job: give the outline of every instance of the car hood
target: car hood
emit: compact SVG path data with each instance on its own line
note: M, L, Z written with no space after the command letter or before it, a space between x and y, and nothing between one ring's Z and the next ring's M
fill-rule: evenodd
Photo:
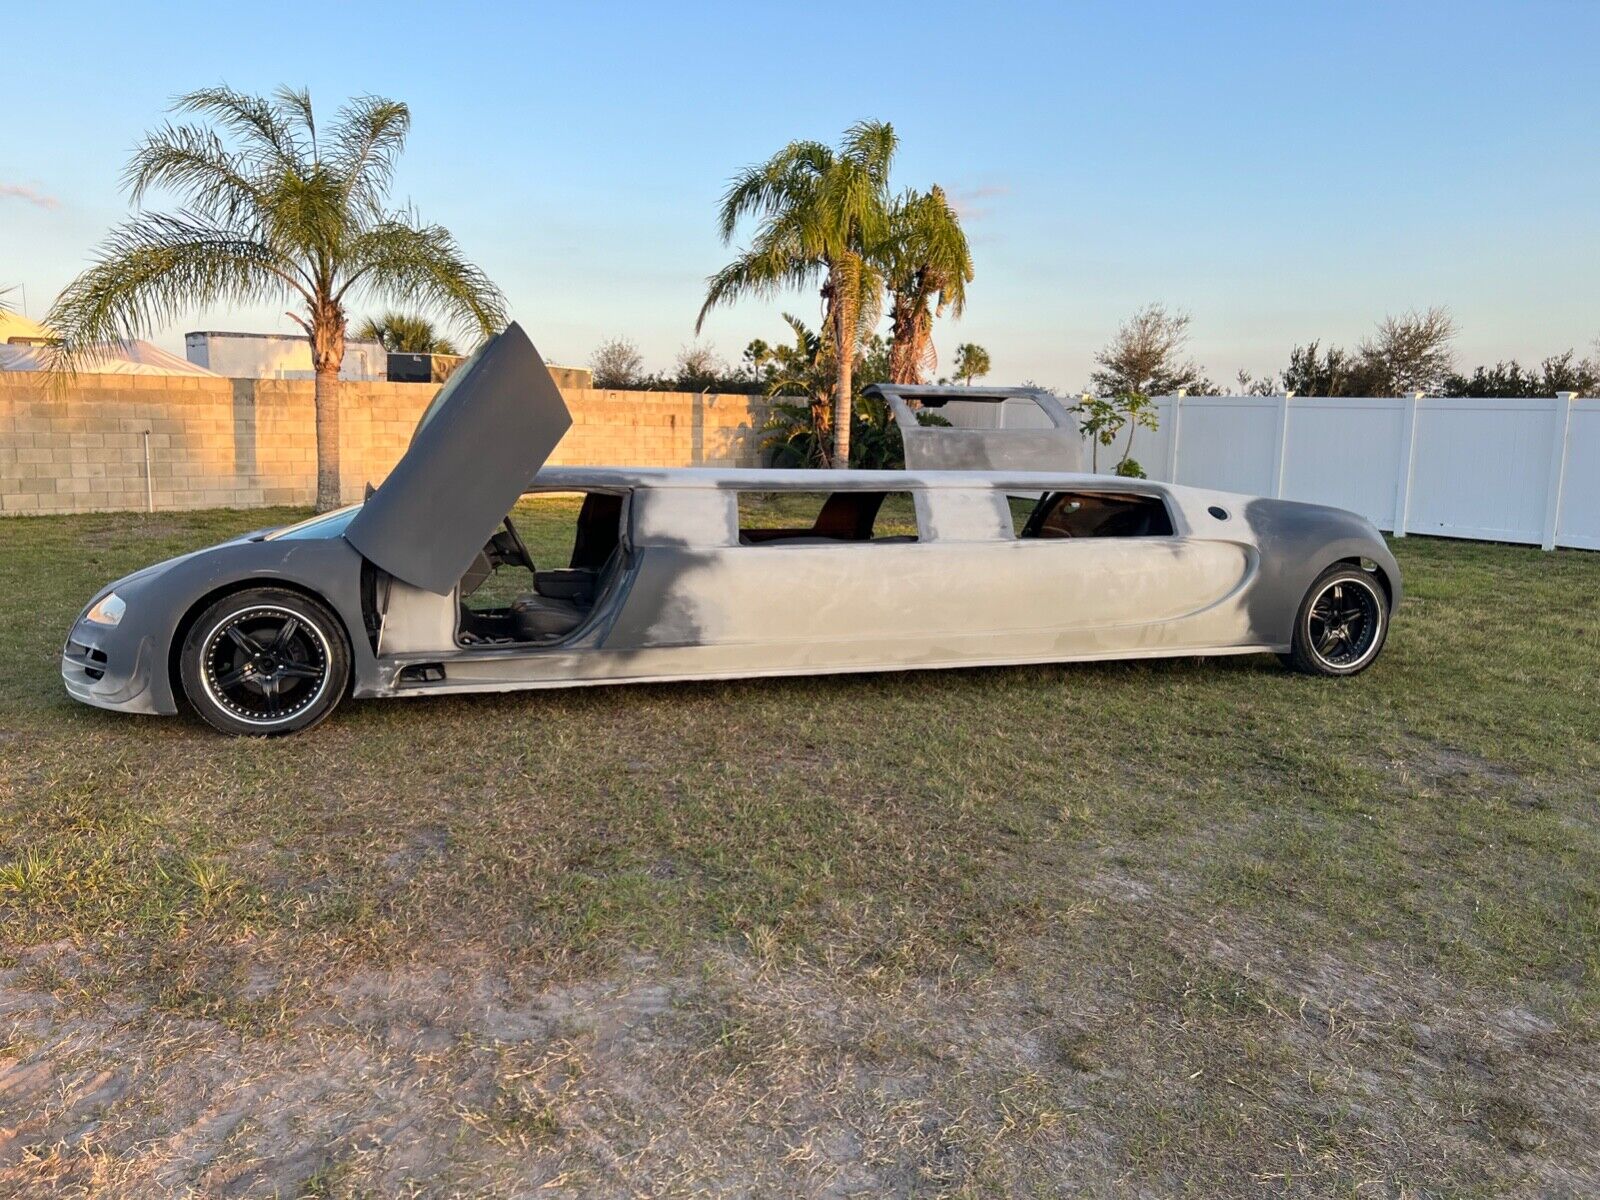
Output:
M344 536L368 561L405 582L440 595L451 590L571 425L571 416L541 356L518 324L512 324L458 368L424 413L407 451L346 527Z
M210 553L220 546L248 540L247 536L219 543L215 546L205 547L152 564L105 584L93 594L80 613L80 617L109 593L115 592L125 600L135 595L142 586L165 573L178 564L193 558Z

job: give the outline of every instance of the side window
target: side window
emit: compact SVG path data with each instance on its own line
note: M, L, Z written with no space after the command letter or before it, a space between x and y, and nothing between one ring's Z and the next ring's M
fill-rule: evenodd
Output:
M1130 493L1092 492L1050 492L1031 503L1013 496L1010 501L1016 536L1020 539L1139 537L1171 536L1174 531L1166 505L1160 497Z
M1049 430L1055 427L1049 415L1032 396L1012 396L1004 399L971 400L958 398L925 400L922 411L936 414L951 427L967 430Z
M754 546L812 545L839 542L913 542L919 539L913 499L909 492L845 491L836 492L742 491L738 493L739 544Z

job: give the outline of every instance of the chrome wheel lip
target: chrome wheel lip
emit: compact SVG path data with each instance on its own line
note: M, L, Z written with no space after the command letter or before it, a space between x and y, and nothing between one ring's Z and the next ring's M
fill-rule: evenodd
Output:
M214 621L200 642L199 678L206 697L217 709L232 719L253 727L265 729L277 728L291 722L315 706L326 693L331 681L332 650L327 636L317 623L305 614L277 605L256 603L235 609ZM290 711L276 716L265 718L243 712L218 691L211 660L218 639L237 623L252 616L293 618L301 627L315 637L322 656L321 671L316 688Z
M1381 646L1386 628L1387 614L1383 596L1375 582L1364 578L1343 576L1329 582L1312 597L1306 609L1303 631L1307 648L1316 661L1331 670L1342 672L1351 672L1365 666L1377 653ZM1324 655L1311 631L1311 625L1317 605L1334 589L1345 586L1361 589L1369 597L1371 608L1372 628L1365 647L1358 656L1347 661L1337 661Z

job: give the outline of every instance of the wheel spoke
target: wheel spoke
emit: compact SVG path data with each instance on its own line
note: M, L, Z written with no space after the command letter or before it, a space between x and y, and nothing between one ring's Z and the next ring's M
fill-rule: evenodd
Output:
M321 677L322 673L321 669L311 665L293 662L281 664L278 673L282 676L292 678L317 679Z
M299 620L291 615L286 620L271 643L270 649L274 651L282 651L287 649L290 641L299 628Z
M254 657L262 652L262 647L253 639L247 635L236 625L229 625L225 631L227 636L246 653Z
M232 689L244 679L248 667L247 665L237 667L216 678L217 686L225 690Z

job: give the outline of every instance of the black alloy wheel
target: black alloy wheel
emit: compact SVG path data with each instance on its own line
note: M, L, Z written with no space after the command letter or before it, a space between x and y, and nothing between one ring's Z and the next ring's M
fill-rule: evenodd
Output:
M185 695L202 719L223 732L267 736L299 731L311 727L329 715L343 697L350 677L350 652L340 623L325 606L307 596L283 589L261 588L228 594L210 606L191 626L182 649L180 665Z

